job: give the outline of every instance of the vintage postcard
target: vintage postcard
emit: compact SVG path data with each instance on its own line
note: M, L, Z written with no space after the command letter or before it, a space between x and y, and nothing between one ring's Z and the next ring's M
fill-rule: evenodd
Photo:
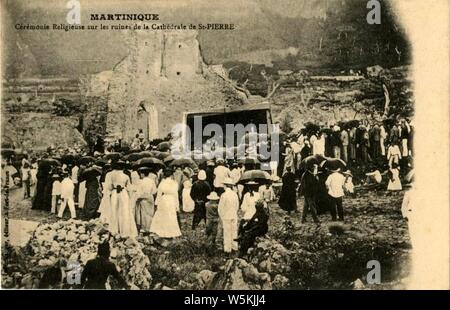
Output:
M449 289L449 46L448 1L366 0L170 0L109 0L2 0L1 5L1 123L2 289L266 290L310 290L314 289L369 290ZM264 294L231 301L227 303L255 305L264 302ZM185 304L220 301L213 298L208 302L193 294L186 297Z

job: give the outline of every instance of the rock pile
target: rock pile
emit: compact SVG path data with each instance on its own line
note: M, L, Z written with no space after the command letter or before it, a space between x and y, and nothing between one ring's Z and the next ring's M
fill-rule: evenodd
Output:
M199 277L203 282L208 281L203 285L208 289L239 290L271 290L272 288L271 278L269 274L264 272L259 272L257 268L252 264L243 259L236 258L234 259L229 259L217 274L213 274L206 271L200 272Z
M98 220L92 220L88 222L77 220L70 220L68 221L61 221L51 224L43 224L38 226L29 244L32 253L29 262L32 266L37 266L43 269L54 265L62 259L68 262L78 262L82 268L90 259L96 257L98 244L104 242L109 239L111 251L111 260L117 267L132 289L149 289L151 282L151 276L148 270L150 263L148 258L142 251L142 247L140 243L134 239L118 235L112 236L103 224Z

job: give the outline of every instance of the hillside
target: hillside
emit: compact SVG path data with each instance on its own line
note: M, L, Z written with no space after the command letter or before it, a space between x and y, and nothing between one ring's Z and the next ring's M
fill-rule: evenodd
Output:
M364 1L354 0L304 0L300 1L284 0L275 3L264 0L252 0L243 2L234 0L217 3L213 3L203 0L189 2L179 1L164 2L154 1L145 3L133 0L125 8L114 1L101 1L82 11L82 23L89 24L89 13L96 12L126 13L126 11L157 11L162 17L161 23L235 23L237 29L233 31L201 31L199 37L205 63L215 64L231 61L249 61L280 62L287 66L304 67L336 67L341 68L379 64L384 67L398 66L409 62L409 45L398 23L394 23L394 16L386 0L383 6L383 21L381 25L368 26L366 19L367 9ZM11 40L6 40L3 49L5 53L6 75L10 77L40 75L80 75L96 73L108 70L126 56L127 51L120 32L87 31L74 32L56 31L35 32L31 31L17 31L13 28L15 23L43 24L64 23L66 9L63 3L48 7L44 0L34 1L31 6L28 0L4 1L3 7L4 35ZM282 51L290 48L299 49L295 55L287 55Z

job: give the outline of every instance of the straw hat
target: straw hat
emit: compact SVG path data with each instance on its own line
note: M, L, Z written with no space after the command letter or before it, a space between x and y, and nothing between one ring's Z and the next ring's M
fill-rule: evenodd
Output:
M223 182L224 185L233 185L235 184L231 178L226 178Z
M245 183L247 185L257 185L258 183L252 180Z
M343 174L348 176L353 177L353 176L350 170L346 170L348 171L343 172Z
M216 192L211 192L206 198L210 200L220 200L220 198L217 194Z
M206 180L206 172L204 170L200 170L198 173L198 180Z

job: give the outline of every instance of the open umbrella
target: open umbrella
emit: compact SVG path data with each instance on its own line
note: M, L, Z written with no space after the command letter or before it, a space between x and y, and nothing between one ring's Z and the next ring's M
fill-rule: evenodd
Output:
M147 157L148 158L144 158L140 159L133 163L133 167L135 168L139 168L144 167L151 168L155 167L156 168L163 168L165 167L164 163L160 160L159 159Z
M116 152L112 152L112 153L107 154L103 157L108 160L112 160L115 161L120 159L121 157L121 153Z
M100 167L93 166L83 170L81 174L82 179L83 178L87 178L93 176L98 176L102 174L102 171Z
M336 170L340 169L342 172L345 168L346 170L346 164L343 160L335 158L330 158L323 162L322 167L329 170Z
M103 167L109 162L105 159L98 159L94 162L96 163L94 164L100 167Z
M306 169L310 168L314 165L319 165L323 162L327 160L327 158L321 155L317 154L316 155L312 155L305 158L304 158L300 164L300 169Z
M14 155L15 155L15 151L14 149L6 148L1 150L1 155L5 157L10 157Z
M95 158L91 156L84 156L79 159L79 164L84 165L86 165L92 162L96 161L96 158Z
M165 152L170 151L171 145L171 143L166 141L164 142L162 142L157 145L157 150L163 152Z
M155 151L157 152L156 155L152 156L162 160L166 158L170 155L172 155L168 152L163 152Z
M66 154L61 156L61 163L66 164L72 164L80 159L80 156L75 154Z
M163 160L165 164L170 164L175 158L174 159L173 155L170 155L166 156Z
M145 157L148 157L139 153L132 153L130 154L129 154L123 157L123 158L125 161L129 161L133 162Z
M151 151L141 151L135 154L137 154L142 157L139 158L150 157L155 157L155 154Z
M180 158L178 159L174 159L170 164L170 166L188 166L192 168L196 168L198 166L192 158Z
M245 171L238 182L238 183L243 184L252 181L256 182L260 184L266 184L271 182L271 179L270 174L264 171L260 170L247 170L249 171Z

